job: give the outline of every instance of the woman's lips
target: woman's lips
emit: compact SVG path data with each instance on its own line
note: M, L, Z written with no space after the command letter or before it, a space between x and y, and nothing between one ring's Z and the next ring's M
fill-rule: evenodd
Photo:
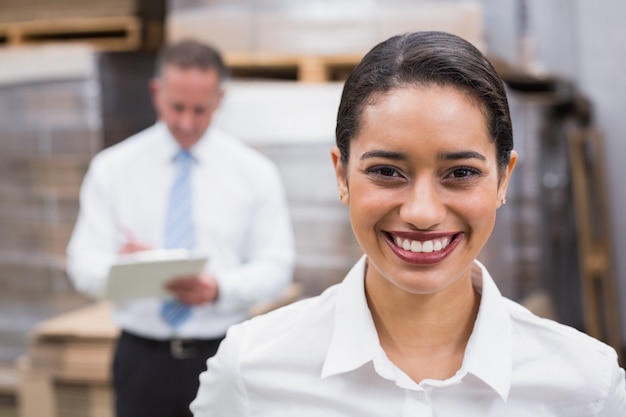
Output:
M449 237L440 238L421 241L417 240L406 239L396 236L395 238L395 242L397 246L401 247L405 250L410 250L411 252L422 253L438 252L447 247L450 241Z
M461 240L462 233L446 234L439 234L435 236L414 237L402 236L399 233L385 232L386 240L393 252L404 261L415 264L424 264L428 265L440 262L444 259L451 253Z

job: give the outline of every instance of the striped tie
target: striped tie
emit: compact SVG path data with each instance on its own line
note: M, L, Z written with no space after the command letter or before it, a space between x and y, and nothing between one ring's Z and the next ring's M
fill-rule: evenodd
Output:
M168 249L193 249L195 245L192 211L191 171L193 163L193 156L186 150L181 150L174 158L178 171L170 192L166 216L164 247ZM172 327L178 327L191 316L191 307L174 299L168 299L163 302L161 309L161 314L164 320Z

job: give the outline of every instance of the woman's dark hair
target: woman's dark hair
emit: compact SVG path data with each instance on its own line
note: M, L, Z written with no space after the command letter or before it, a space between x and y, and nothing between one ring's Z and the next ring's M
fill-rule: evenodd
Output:
M344 85L338 112L336 130L336 143L340 151L342 164L347 164L350 150L350 141L356 137L359 131L363 109L380 95L405 85L427 86L434 85L454 87L466 93L479 104L486 116L488 130L496 145L499 170L504 170L508 164L513 144L512 128L508 103L503 82L492 65L480 51L470 43L459 37L448 33L433 31L423 31L394 36L376 46L367 53L350 75Z
M161 77L164 67L171 65L184 69L195 68L205 71L210 70L216 70L219 76L220 81L226 80L229 76L229 71L223 60L220 52L213 47L204 43L194 40L180 40L182 41L167 45L160 53L157 59L155 73L157 77Z

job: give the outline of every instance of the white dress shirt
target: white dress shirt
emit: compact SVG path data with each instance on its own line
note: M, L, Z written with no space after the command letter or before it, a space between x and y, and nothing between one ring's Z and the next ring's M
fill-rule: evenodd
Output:
M224 335L229 326L248 318L249 307L255 303L275 296L291 282L295 255L292 227L286 197L277 168L268 159L237 140L212 127L191 150L195 163L192 171L193 207L197 252L208 256L207 269L215 275L219 285L219 301L194 308L192 317L174 332L161 318L159 312L161 300L152 297L116 305L114 318L122 328L136 334L157 339L164 339L176 336L186 338L212 338ZM157 249L163 247L166 209L170 188L177 171L173 159L180 148L163 123L159 123L99 153L92 161L83 182L80 198L80 212L68 248L67 268L69 275L79 290L94 297L101 297L110 265L117 260L120 247L130 238Z
M536 316L521 306L503 297L485 268L476 261L473 270L474 287L482 293L478 316L459 371L449 379L414 382L388 359L381 347L364 293L365 259L361 259L342 283L328 289L320 296L302 301L232 327L216 356L208 360L208 370L201 375L199 392L191 407L195 417L294 417L395 417L486 417L558 417L626 416L626 388L624 372L618 365L615 351L608 346L574 329Z

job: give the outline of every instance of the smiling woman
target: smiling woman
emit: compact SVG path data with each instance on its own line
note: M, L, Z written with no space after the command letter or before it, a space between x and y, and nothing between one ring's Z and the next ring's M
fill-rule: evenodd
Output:
M340 192L349 204L353 229L357 239L368 256L368 263L375 266L367 274L366 283L382 290L378 282L382 277L407 291L418 294L454 290L459 279L458 286L471 282L469 267L488 239L495 221L495 212L505 194L508 180L516 159L514 151L502 173L498 170L495 146L484 119L484 112L468 95L452 87L433 86L396 89L386 93L362 110L360 130L350 143L350 154L345 163L337 147L333 153ZM406 308L420 304L410 301Z
M624 373L612 348L569 327L537 317L501 295L485 267L475 260L492 233L498 208L504 205L507 187L517 161L505 89L495 70L477 49L459 37L440 32L419 32L393 37L371 49L345 83L337 119L337 145L331 152L341 201L348 206L354 234L365 254L342 282L319 295L231 328L217 355L208 362L208 370L202 374L199 392L191 407L196 416L436 416L440 417L475 416L614 416L626 414L626 390Z

